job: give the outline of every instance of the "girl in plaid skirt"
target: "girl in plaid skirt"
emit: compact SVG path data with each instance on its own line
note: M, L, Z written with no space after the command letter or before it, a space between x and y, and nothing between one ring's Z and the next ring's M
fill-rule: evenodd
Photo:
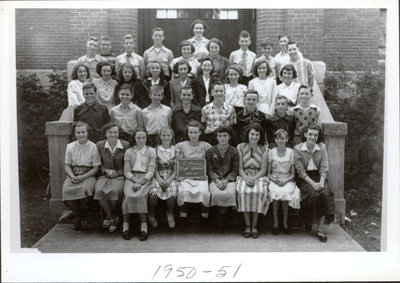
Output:
M154 211L159 199L167 201L167 219L169 228L173 229L175 227L175 223L173 214L175 206L178 187L178 183L175 178L176 176L176 161L177 151L174 145L171 144L174 137L174 134L171 128L162 128L159 135L161 145L156 147L156 166L155 177L152 183L152 187L150 191L149 204L149 211L148 216L150 224L155 228L159 225L154 215Z

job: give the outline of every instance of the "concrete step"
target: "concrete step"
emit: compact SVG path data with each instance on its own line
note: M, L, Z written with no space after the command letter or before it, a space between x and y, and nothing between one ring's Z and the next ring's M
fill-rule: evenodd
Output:
M149 240L142 242L138 240L138 226L133 233L132 239L128 241L123 239L120 231L113 233L99 231L98 225L92 226L83 223L83 230L74 232L72 224L58 224L32 247L44 253L159 253L190 252L357 252L365 250L354 240L337 224L326 226L327 243L319 242L314 232L306 232L302 230L295 230L292 235L272 235L269 226L263 225L259 226L260 237L256 239L246 239L241 236L242 230L235 225L229 232L221 232L212 226L203 231L196 225L192 225L184 230L177 228L171 232L164 226L149 231Z

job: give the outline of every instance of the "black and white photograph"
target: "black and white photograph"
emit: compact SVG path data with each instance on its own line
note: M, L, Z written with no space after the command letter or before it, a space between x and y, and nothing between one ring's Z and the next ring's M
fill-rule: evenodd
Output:
M378 1L345 1L320 3L316 1L249 2L205 1L203 5L181 2L57 1L1 2L2 69L1 143L2 275L5 282L27 281L50 282L144 282L295 281L400 280L399 235L399 111L398 2L392 0Z

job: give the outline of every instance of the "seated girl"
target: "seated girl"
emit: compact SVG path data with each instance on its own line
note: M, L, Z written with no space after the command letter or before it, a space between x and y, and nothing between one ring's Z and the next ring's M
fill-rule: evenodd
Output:
M269 207L268 190L269 181L266 177L268 151L264 144L264 130L258 125L251 125L246 132L246 138L244 142L238 145L239 159L239 174L236 185L238 204L238 212L242 212L244 217L246 226L243 235L246 238L252 237L257 238L260 236L257 228L259 214L263 214L266 215Z
M283 219L283 231L286 235L291 233L291 229L288 225L288 205L295 209L300 209L300 192L294 181L295 174L293 149L286 147L286 143L288 142L288 133L283 129L278 129L275 133L275 141L276 147L269 151L268 160L268 177L270 181L269 190L269 198L273 203L273 225L272 232L275 236L279 233L278 224L278 214L279 204L282 203Z
M243 99L244 95L247 90L247 86L239 83L239 79L242 74L242 69L237 65L231 65L226 71L227 84L225 84L225 101L234 108L236 113L243 109Z
M329 224L334 220L334 214L335 210L333 194L328 185L327 179L329 167L327 150L325 144L321 142L322 138L320 127L316 125L312 124L305 127L304 132L303 142L294 147L294 163L299 177L297 184L301 192L301 208L303 221L307 231L311 231L314 217L318 219L318 223L316 231L316 235L321 242L326 242L327 238L323 230L324 223Z
M73 69L71 76L71 81L68 85L67 91L68 97L68 105L71 106L77 106L85 102L85 99L83 95L83 84L86 80L90 78L90 75L88 67L82 64L77 64Z
M218 217L218 228L223 229L228 229L228 220L226 216L228 208L236 209L236 178L239 172L239 159L238 150L234 147L229 145L229 141L232 137L232 129L227 126L220 126L216 131L216 138L219 143L206 151L207 173L210 180L211 206L217 206L219 214Z
M168 81L165 77L161 63L157 61L152 61L147 64L146 71L146 78L140 84L137 103L139 107L143 109L147 107L151 104L151 100L149 96L151 86L157 84L163 87L164 91L164 98L161 103L168 106L170 105L170 89Z
M131 92L131 88L129 84L125 84L120 87L118 94L120 104L115 106L111 109L110 120L118 125L121 130L120 134L120 138L129 141L133 139L133 133L139 128L143 128L144 126L142 114L142 110L135 104L132 101L133 94Z
M167 208L167 220L169 228L171 229L175 228L174 211L179 184L176 180L176 162L177 152L176 148L172 143L174 138L174 134L172 128L162 128L159 135L160 145L156 147L156 165L155 176L153 180L152 187L149 198L149 209L148 218L150 223L154 228L158 226L158 223L154 215L154 211L157 205L159 199L162 200L166 200Z
M208 209L210 205L210 194L207 180L201 180L185 179L180 181L180 186L178 192L177 203L180 208L180 216L183 226L185 226L187 221L187 214L186 203L200 203L201 207L201 226L206 226L208 222ZM186 130L189 140L177 144L176 147L178 150L180 158L197 158L204 159L206 150L212 147L211 145L205 142L198 140L204 129L203 125L197 121L190 121Z
M83 213L87 211L90 207L96 181L95 175L96 175L101 164L100 155L96 146L94 143L88 140L88 132L90 129L87 123L79 121L72 128L75 135L76 141L68 144L66 149L65 160L65 167L66 179L64 182L62 190L62 199L64 204L71 210L75 217L74 224L74 230L79 230L81 227L81 221Z
M95 187L95 194L94 199L99 201L101 207L105 213L105 218L103 222L103 228L109 229L109 232L115 232L117 228L118 216L118 211L120 207L123 194L124 182L125 182L123 172L125 151L129 148L129 142L118 139L119 134L119 130L117 125L113 123L107 123L104 127L106 134L106 139L98 142L96 145L101 157L102 164L101 168L101 175L97 180Z
M133 103L137 103L138 99L137 94L139 86L139 80L136 72L134 66L129 63L126 63L122 64L117 75L118 84L115 88L114 95L115 101L115 105L119 105L120 101L118 94L120 89L122 85L127 84L129 85L132 96L132 101Z
M155 170L155 164L156 154L153 148L147 145L147 134L143 129L139 129L133 134L132 146L125 152L124 161L124 173L125 177L124 194L124 198L122 203L123 223L123 238L128 241L131 237L129 226L129 216L133 213L138 213L141 221L140 234L139 239L144 242L148 237L147 217L148 209L147 204L149 192L151 188L152 180Z
M107 107L110 112L111 108L115 106L115 101L114 94L115 88L118 84L116 80L112 79L112 74L113 72L111 63L106 62L99 62L96 67L96 72L102 76L93 80L93 82L97 89L97 97L99 100L99 102Z
M265 60L258 60L254 65L254 74L256 77L249 82L249 89L256 90L259 94L259 104L258 109L269 117L272 116L274 110L272 106L275 100L276 92L276 84L275 79L269 77L271 70L267 61Z

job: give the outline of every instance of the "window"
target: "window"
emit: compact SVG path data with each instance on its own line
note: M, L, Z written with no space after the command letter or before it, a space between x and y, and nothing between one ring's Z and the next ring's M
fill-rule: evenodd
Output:
M157 19L185 19L189 18L189 13L187 9L157 9L156 16Z
M212 9L214 10L207 11L205 15L205 18L208 20L236 20L239 18L238 14L238 10L230 9Z

